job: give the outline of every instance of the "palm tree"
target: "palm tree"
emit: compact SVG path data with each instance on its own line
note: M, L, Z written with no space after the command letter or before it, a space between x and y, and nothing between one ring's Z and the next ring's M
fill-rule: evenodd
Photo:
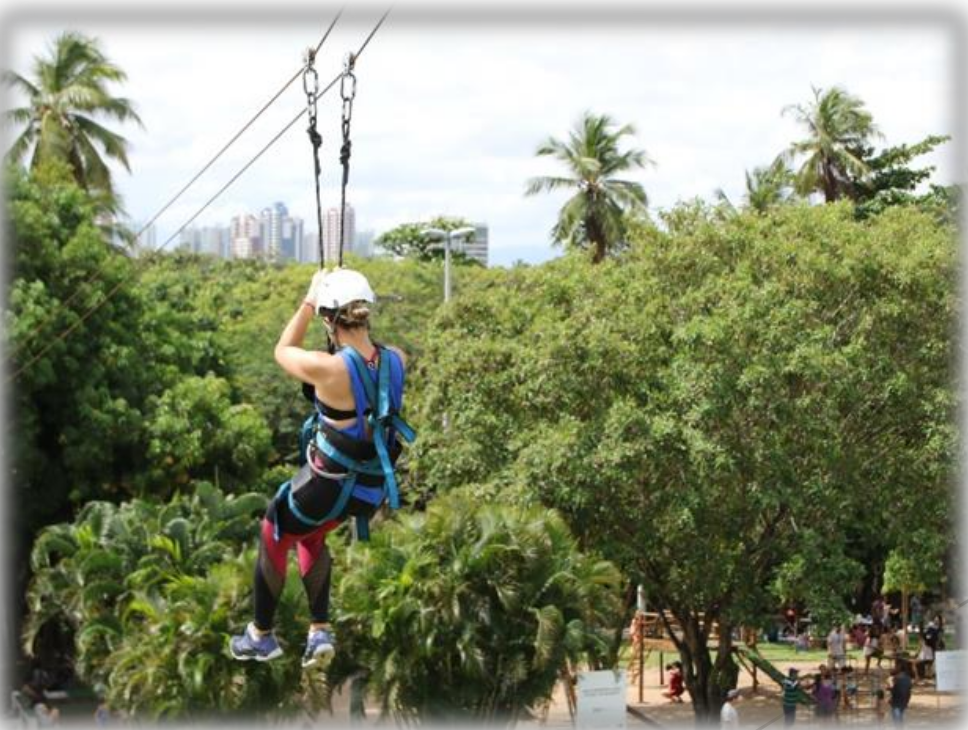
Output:
M107 117L122 122L129 120L142 124L129 99L112 96L106 88L107 83L124 81L127 75L103 55L96 40L74 32L65 32L56 39L47 58L36 57L31 80L13 71L4 71L3 80L9 86L27 95L27 106L5 112L6 121L25 127L8 151L8 159L18 163L30 155L30 166L33 170L48 159L61 159L68 163L78 184L87 190L104 194L110 199L115 198L110 171L104 158L117 159L128 171L127 140L96 121L96 117Z
M619 601L621 578L614 565L583 553L561 516L544 508L475 502L470 492L456 490L434 499L426 512L407 515L383 524L370 543L353 544L344 555L335 597L340 610L336 620L341 647L328 670L329 687L338 687L349 677L363 673L370 696L379 701L382 713L402 723L413 721L511 723L529 708L548 699L563 668L581 661L599 662L608 651L603 632L621 612Z
M792 112L800 123L806 126L809 131L808 137L791 145L785 154L788 158L805 155L805 159L796 174L795 185L797 192L806 195L816 191L822 191L827 203L853 194L854 181L868 174L869 170L862 158L862 151L872 137L880 136L872 120L872 116L864 107L863 101L837 86L825 91L813 86L814 102L808 105L790 105L784 108L783 113Z
M35 640L48 623L58 624L72 630L74 643L74 670L82 679L92 682L106 681L111 657L121 646L145 640L141 631L131 638L126 635L125 618L135 602L167 601L169 585L192 578L207 577L216 565L236 555L241 545L251 541L259 525L252 515L264 512L266 497L256 492L227 496L210 484L198 482L193 495L180 495L165 503L137 499L117 505L96 501L86 503L72 523L53 524L42 529L31 550L30 566L33 574L26 595L28 611L23 623L22 646L27 655L33 655ZM247 586L251 570L245 572Z
M793 174L789 169L783 155L780 155L769 166L759 166L745 172L745 184L744 207L759 213L763 213L790 200L793 196L792 186L794 181ZM717 189L716 194L717 199L728 208L730 212L735 212L735 207L722 189Z
M620 151L619 146L622 137L636 133L634 127L629 124L620 127L608 116L585 112L565 143L551 137L537 149L537 156L551 156L565 164L569 176L534 177L527 184L526 195L565 189L578 191L564 204L552 233L555 242L582 248L593 248L593 262L600 262L612 248L621 243L625 235L625 218L627 213L644 210L647 204L647 196L641 184L627 180L616 179L615 175L653 163L642 150Z

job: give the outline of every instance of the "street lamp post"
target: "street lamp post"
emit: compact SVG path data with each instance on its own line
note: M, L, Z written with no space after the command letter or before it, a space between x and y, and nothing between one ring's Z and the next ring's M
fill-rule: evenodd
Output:
M463 227L448 232L438 228L426 228L421 232L433 240L443 240L445 254L444 275L444 301L449 302L451 294L450 257L452 242L456 239L464 238L475 233L474 227Z

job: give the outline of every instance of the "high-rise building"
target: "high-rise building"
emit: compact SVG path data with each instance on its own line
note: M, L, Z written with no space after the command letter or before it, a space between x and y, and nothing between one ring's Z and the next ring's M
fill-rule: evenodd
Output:
M352 246L352 250L354 254L363 258L371 258L373 255L374 242L375 238L375 232L371 229L357 232Z
M326 262L335 264L339 259L340 220L341 216L339 208L332 207L325 212L323 220L323 245ZM350 249L355 237L355 212L352 205L346 204L346 219L343 228L343 248L344 252Z
M180 233L176 248L183 250L224 258L247 258L264 257L273 261L318 260L315 237L307 241L304 235L304 224L301 218L289 216L286 206L280 201L261 211L259 217L245 212L234 216L228 226L210 226L188 228ZM142 243L138 250L148 250ZM150 230L153 241L154 231L153 226Z
M150 224L142 231L144 224L140 223L133 223L131 226L132 233L136 234L140 232L141 234L135 243L135 249L141 251L151 251L155 249L157 245L157 230L155 224Z
M298 247L299 255L298 260L302 263L319 263L319 246L318 235L316 231L311 231L310 233L302 236Z
M279 260L283 258L283 230L285 222L289 219L287 207L279 201L262 210L260 217L260 230L264 253L271 260Z
M232 218L230 229L230 249L232 258L252 258L262 255L263 249L261 234L261 220L252 214L242 214Z
M303 236L303 222L301 218L287 216L282 220L281 235L281 255L283 260L299 260L300 249Z
M475 232L473 239L466 239L462 242L458 244L458 249L470 258L477 260L486 267L488 264L488 226L484 223L475 223L473 225Z
M218 226L206 226L198 230L197 253L223 258L227 256L229 248L229 228Z
M178 241L175 246L175 250L196 253L197 251L197 229L193 228L188 228L181 231L178 238Z

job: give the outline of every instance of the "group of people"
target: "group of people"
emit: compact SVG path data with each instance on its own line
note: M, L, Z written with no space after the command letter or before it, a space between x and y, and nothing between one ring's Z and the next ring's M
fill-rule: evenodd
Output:
M915 681L926 679L933 667L936 652L944 649L943 618L937 613L926 625L918 621L916 632L918 643L913 653L903 646L902 637L904 632L891 627L886 627L879 621L866 622L855 627L852 633L853 640L859 646L863 646L864 668L865 675L869 674L872 660L876 660L876 667L881 669L883 659L887 658L895 662L903 663Z
M785 725L793 725L797 716L797 709L805 692L809 692L814 701L814 716L819 723L835 722L839 705L850 707L855 706L858 687L852 668L844 666L839 672L826 664L820 664L818 673L808 678L802 678L797 667L791 667L782 682L782 702ZM913 682L902 663L897 663L891 671L887 694L883 689L875 689L873 698L875 714L879 722L884 719L889 704L894 724L903 725L904 715L910 702Z

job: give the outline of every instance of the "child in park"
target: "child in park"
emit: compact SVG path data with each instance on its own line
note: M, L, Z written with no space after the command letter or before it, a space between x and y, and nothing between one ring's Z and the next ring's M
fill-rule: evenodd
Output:
M667 689L662 692L662 695L666 697L673 702L683 702L682 697L685 690L681 663L677 661L673 663L666 665L666 669L669 673L668 685Z
M841 684L843 688L843 703L845 708L850 708L856 705L856 701L858 690L858 684L853 667L848 666L842 670L843 678Z
M882 725L886 716L886 712L885 693L883 689L877 689L875 693L875 703L874 708L878 726Z
M784 717L784 726L791 726L795 723L797 706L800 689L799 671L796 667L791 667L788 672L788 676L782 681L782 702Z

